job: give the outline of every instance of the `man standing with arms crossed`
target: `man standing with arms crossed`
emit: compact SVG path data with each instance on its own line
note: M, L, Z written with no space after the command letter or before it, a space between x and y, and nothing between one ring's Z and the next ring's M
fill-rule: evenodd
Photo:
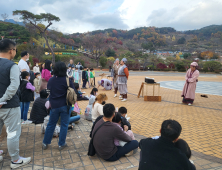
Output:
M7 145L9 153L11 157L11 163L10 167L14 169L27 164L31 161L31 157L25 158L19 156L19 140L21 132L21 113L19 99L17 92L20 84L20 80L19 76L20 74L19 67L11 60L15 57L16 53L16 44L12 41L7 39L3 39L5 40L0 41L0 134L4 124L6 125L7 137ZM0 157L0 162L4 160L1 155Z

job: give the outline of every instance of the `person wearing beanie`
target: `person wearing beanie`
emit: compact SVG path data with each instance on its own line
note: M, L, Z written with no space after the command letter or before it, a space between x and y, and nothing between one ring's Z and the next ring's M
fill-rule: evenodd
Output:
M120 93L119 99L123 101L123 102L127 101L127 92L128 94L127 87L127 82L129 74L129 72L127 66L125 65L127 61L127 59L125 58L123 58L120 63L121 66L120 67L118 71L118 80L117 78L118 85L118 89Z
M187 104L190 106L193 104L195 97L196 83L197 85L199 75L199 71L197 70L198 64L199 63L193 62L192 62L190 66L190 70L189 68L188 70L185 77L186 81L183 89L181 97L183 97L182 103Z

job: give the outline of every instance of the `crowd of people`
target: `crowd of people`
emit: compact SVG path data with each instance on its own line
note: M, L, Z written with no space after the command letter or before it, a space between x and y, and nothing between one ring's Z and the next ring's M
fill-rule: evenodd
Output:
M19 140L21 132L21 124L33 123L36 124L41 124L42 133L45 134L42 143L42 149L46 150L51 143L53 137L59 137L58 148L60 151L68 146L66 142L66 138L68 130L72 130L76 122L80 120L80 109L78 103L82 100L88 100L89 102L84 112L85 119L93 122L92 129L90 135L97 155L107 161L115 161L124 156L130 156L138 151L138 147L141 148L139 170L155 169L178 170L178 169L193 170L196 168L190 160L191 154L189 146L185 141L179 138L182 128L180 124L174 120L165 120L162 124L160 132L160 136L151 138L143 139L139 142L135 139L129 120L128 122L127 107L116 108L112 103L106 103L108 100L106 93L98 93L98 88L95 87L95 73L92 68L88 69L79 63L76 66L71 59L67 67L64 62L57 62L53 67L51 61L47 60L39 67L38 62L31 72L28 62L29 54L25 51L21 53L21 59L17 66L12 60L16 54L16 44L10 40L5 39L0 42L0 133L4 124L7 128L7 143L9 154L11 157L11 168L17 168L27 164L31 161L31 157L26 158L19 156ZM117 91L121 92L119 98L123 101L127 101L127 81L129 74L126 64L127 60L123 58L120 63L117 58L114 64L113 75L113 81L109 82L105 80L98 81L98 85L110 91L114 85L114 97L117 97ZM73 89L76 95L76 100L75 104L70 104L67 100L67 92L68 86ZM91 90L90 96L84 96L82 89L86 88L87 84ZM34 101L30 114L30 118L27 119L30 103ZM0 161L4 158L0 156ZM0 150L0 154L4 151ZM79 87L82 83L82 88Z

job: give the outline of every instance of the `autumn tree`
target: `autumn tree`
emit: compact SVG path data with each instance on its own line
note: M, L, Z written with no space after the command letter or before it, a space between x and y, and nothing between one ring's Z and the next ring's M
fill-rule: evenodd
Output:
M46 44L50 50L52 54L52 63L55 64L55 55L52 48L49 44L48 39L46 33L47 29L51 26L53 21L60 21L60 18L53 15L49 13L42 13L38 15L39 14L34 14L28 11L24 10L15 10L17 11L13 11L13 15L21 15L21 18L24 22L29 23L35 27L44 38L46 40ZM48 25L44 28L41 27L37 25L43 23L41 22L46 22L47 24Z
M2 16L2 17L4 21L5 23L5 21L8 17L9 15L5 13L0 15Z
M215 54L211 51L204 51L206 52L202 52L201 55L202 58L209 59L213 57L214 55Z
M84 48L89 49L91 54L92 54L91 57L93 59L97 62L97 66L98 68L100 58L105 52L108 48L108 44L104 41L106 40L103 34L97 34L95 35L89 36L85 36L82 41L82 44Z

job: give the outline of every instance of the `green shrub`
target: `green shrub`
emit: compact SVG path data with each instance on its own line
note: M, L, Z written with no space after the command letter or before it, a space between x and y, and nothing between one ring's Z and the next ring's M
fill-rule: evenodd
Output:
M99 62L103 69L106 65L107 63L107 58L102 56L99 61Z
M215 72L213 71L218 70L222 69L222 66L220 62L214 61L207 61L203 64L205 65L203 67L204 71L208 72L206 71Z

